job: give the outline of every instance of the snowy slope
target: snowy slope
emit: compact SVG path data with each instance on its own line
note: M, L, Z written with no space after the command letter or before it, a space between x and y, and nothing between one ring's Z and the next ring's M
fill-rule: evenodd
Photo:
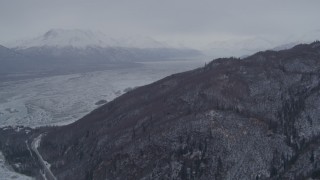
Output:
M23 49L33 47L49 46L58 47L63 47L70 46L79 48L83 48L89 46L97 46L106 47L109 45L113 45L117 43L115 40L111 39L107 39L107 37L101 33L94 33L90 31L76 30L67 30L57 29L53 29L51 30L50 30L44 34L33 39L16 42L16 44L12 46L14 46L20 49Z

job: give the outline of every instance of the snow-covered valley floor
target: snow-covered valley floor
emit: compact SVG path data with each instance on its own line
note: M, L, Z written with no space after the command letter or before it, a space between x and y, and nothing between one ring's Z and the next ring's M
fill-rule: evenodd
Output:
M111 101L116 97L126 92L127 88L132 88L148 84L171 74L193 69L205 65L204 61L172 61L168 62L158 62L140 63L140 66L113 69L109 70L53 76L49 77L41 77L30 79L16 81L0 82L0 126L13 126L20 125L34 127L48 125L59 125L71 123L77 120L97 107L96 103L100 100L104 100Z

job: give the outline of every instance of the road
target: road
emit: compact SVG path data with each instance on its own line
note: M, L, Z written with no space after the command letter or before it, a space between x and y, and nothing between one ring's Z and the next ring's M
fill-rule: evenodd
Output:
M42 136L42 134L39 135L39 136L32 141L31 146L32 149L36 154L41 164L42 165L45 172L45 175L48 180L57 180L57 179L54 175L50 169L50 164L49 164L45 161L43 159L37 148L39 147Z

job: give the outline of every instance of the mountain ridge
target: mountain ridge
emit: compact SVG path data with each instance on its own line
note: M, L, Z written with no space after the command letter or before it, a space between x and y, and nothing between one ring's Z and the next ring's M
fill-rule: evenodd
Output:
M8 74L57 73L75 71L79 70L109 68L115 66L128 65L132 65L137 62L146 61L167 61L179 59L182 60L189 58L198 58L203 56L202 52L193 49L183 48L174 48L148 37L142 37L118 39L108 37L102 33L83 30L78 29L74 30L56 29L52 29L42 35L30 40L19 42L15 45L11 45L10 51L20 55L15 57L7 58L8 52L0 52L0 62L4 62L1 68L3 73ZM21 63L23 58L23 63Z
M51 29L41 35L31 39L24 40L18 41L14 43L11 43L10 47L16 49L25 49L35 47L43 47L41 46L61 48L68 47L79 48L94 47L98 47L107 48L112 47L135 48L171 48L171 47L150 37L129 37L123 38L125 37L119 38L109 37L101 32L96 32L88 30L76 29Z

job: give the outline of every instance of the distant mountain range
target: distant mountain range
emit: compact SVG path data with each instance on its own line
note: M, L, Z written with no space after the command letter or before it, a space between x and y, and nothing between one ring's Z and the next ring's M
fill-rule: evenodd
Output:
M2 62L2 67L0 67L2 73L13 72L40 71L55 71L58 69L82 69L87 66L98 66L116 63L129 63L141 61L153 61L179 59L188 59L205 55L210 58L227 57L245 57L259 51L270 49L277 50L288 49L298 44L305 43L309 43L316 39L320 39L320 30L312 31L301 36L292 36L282 41L284 43L281 44L259 37L236 39L217 41L207 44L200 50L191 49L184 46L172 46L165 42L161 42L149 37L136 37L118 38L110 37L100 32L76 29L75 30L53 29L37 37L8 44L6 50L1 52L0 57L0 62ZM24 61L28 63L23 64Z
M102 65L107 66L111 63L129 63L141 61L155 61L170 60L179 58L182 59L195 57L203 55L200 51L192 49L182 48L174 48L148 37L126 38L118 39L110 38L102 33L82 30L71 30L53 29L36 38L26 40L18 41L9 45L10 48L0 47L3 49L0 53L0 60L2 71L2 73L19 72L34 71L35 68L38 71L52 71L63 68L66 69L77 69L77 66L100 66ZM26 61L26 64L21 63Z
M214 41L211 43L204 45L202 51L207 55L211 57L217 58L222 57L232 57L230 56L239 57L243 57L254 54L259 51L263 51L271 49L276 50L280 50L289 49L299 44L307 43L311 43L315 40L320 40L320 30L314 30L302 35L292 35L285 38L274 41L266 39L267 38L257 37L244 38L236 39L232 39L220 41Z
M43 46L61 48L69 47L78 48L97 47L106 48L111 47L134 48L171 48L164 43L160 42L149 37L137 37L117 38L109 37L103 33L99 32L95 32L88 30L75 29L71 30L61 29L52 29L41 35L31 39L17 41L10 44L10 48L24 49L36 47L45 47Z

